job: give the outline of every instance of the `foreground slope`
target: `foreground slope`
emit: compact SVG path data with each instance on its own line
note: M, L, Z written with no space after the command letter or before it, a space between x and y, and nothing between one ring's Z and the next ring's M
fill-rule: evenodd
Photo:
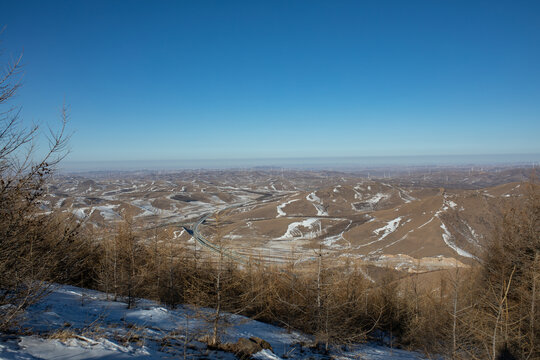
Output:
M213 310L182 306L175 309L169 309L147 300L140 300L135 308L128 310L125 303L112 301L107 294L70 286L55 286L50 295L37 305L28 310L22 326L26 335L0 335L0 358L5 359L148 359L177 358L185 355L213 359L234 359L235 355L222 351L210 350L199 339L210 333ZM225 314L228 325L222 329L221 340L233 342L240 338L259 337L269 342L274 352L265 350L253 355L257 359L304 358L327 358L307 346L313 341L310 337L297 332L287 333L284 329L236 315ZM422 359L421 354L370 344L359 344L347 347L347 351L341 351L336 348L331 350L331 355L341 359Z

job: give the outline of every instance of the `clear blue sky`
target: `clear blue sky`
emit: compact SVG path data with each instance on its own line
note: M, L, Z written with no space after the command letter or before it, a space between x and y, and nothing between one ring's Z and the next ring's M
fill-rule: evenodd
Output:
M24 50L24 85L14 102L23 106L23 115L27 121L51 122L56 119L64 97L71 106L71 161L366 156L540 153L540 1L262 1L21 1L1 1L0 24L7 26L2 36L3 60Z

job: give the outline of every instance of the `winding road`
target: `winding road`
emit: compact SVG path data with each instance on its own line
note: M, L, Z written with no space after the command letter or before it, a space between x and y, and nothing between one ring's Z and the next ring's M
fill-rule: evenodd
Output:
M232 250L224 248L209 241L200 234L199 227L212 213L208 213L203 216L195 225L193 229L193 236L198 243L207 248L222 255L231 259L236 262L246 265L248 261L241 255Z
M231 249L227 249L208 240L200 233L199 226L205 222L213 213L207 213L202 216L195 224L192 231L193 238L202 246L208 249L224 256L236 262L244 265L248 265L248 259L244 256ZM260 198L243 203L230 205L218 211L225 211L230 209L242 207L257 203L263 198L271 198L266 201L274 201L273 196L275 194L243 189L243 191L262 195ZM285 195L278 195L277 198L284 196ZM184 227L184 229L189 230Z

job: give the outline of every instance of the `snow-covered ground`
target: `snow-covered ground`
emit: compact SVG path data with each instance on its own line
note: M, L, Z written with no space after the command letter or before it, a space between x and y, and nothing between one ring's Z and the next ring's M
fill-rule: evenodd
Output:
M169 309L149 300L139 300L135 308L128 310L125 303L112 301L103 293L70 286L56 286L50 295L41 302L28 310L22 325L25 335L10 335L0 334L0 359L147 359L178 358L183 356L212 359L235 359L234 354L207 349L206 345L198 340L209 333L212 310L182 306L175 309ZM236 315L226 315L228 325L220 336L222 341L234 342L241 337L247 338L255 336L270 342L274 352L265 350L253 355L258 359L280 359L286 357L295 359L310 358L314 359L327 358L300 344L310 343L312 339L308 336L297 332L288 333L284 329ZM372 344L360 344L356 346L349 346L346 351L331 350L332 359L423 359L420 354Z

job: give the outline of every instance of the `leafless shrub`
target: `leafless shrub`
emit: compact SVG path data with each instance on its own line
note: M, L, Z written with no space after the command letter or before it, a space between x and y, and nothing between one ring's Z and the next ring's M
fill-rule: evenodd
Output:
M12 327L20 313L29 305L35 302L46 293L47 285L44 281L56 280L57 271L70 261L60 253L69 245L73 244L77 229L76 225L55 214L41 214L38 203L46 192L46 185L55 167L67 153L67 141L66 126L68 119L67 106L63 106L61 112L61 125L58 131L49 130L49 148L40 158L37 153L35 144L40 133L37 125L26 127L20 116L20 108L10 105L9 102L20 87L21 64L22 56L6 65L0 77L0 306L0 329Z

